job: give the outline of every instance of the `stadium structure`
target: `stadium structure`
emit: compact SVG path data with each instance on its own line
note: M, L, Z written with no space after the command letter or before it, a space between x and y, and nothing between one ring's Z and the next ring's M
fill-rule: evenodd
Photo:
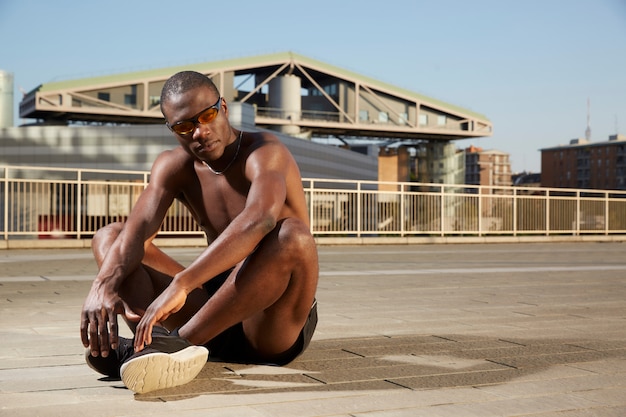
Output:
M131 168L133 161L150 161L157 148L176 145L164 125L159 105L162 86L171 75L182 70L194 70L205 74L213 80L230 106L233 125L240 128L274 130L292 149L305 176L363 179L377 179L378 157L388 157L400 145L421 147L420 156L432 182L450 182L450 174L459 170L453 141L492 135L492 123L481 114L291 52L281 53L55 82L40 85L24 95L19 107L19 117L35 121L19 128L3 128L0 132L5 147L36 146L43 140L53 154L55 144L62 143L73 145L77 163L97 163L87 157L95 153L110 164L105 167ZM122 153L149 152L143 156L136 155L125 162L119 154L119 145L106 138L127 138L125 145L136 144ZM359 154L342 148L357 148L356 144L374 144L376 150ZM30 150L4 152L1 162L11 163L11 155L29 156ZM336 147L320 144L331 140L343 145ZM29 133L28 129L47 129L48 133ZM51 165L63 165L62 161L52 158Z

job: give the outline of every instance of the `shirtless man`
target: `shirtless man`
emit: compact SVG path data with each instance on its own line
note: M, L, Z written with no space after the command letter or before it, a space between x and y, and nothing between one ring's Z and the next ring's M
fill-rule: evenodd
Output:
M80 330L88 364L99 372L112 376L121 376L125 384L136 393L183 384L193 379L206 363L208 350L211 358L234 362L287 364L308 346L317 322L315 296L318 277L318 262L316 246L309 228L307 208L299 170L290 152L273 134L237 131L228 121L228 105L209 78L199 73L184 71L174 75L164 85L161 96L161 109L168 127L181 145L158 156L152 167L150 181L124 224L114 223L98 231L93 240L92 247L99 270L82 308ZM174 199L181 199L206 233L209 245L188 267L183 266L156 247L152 241ZM118 336L117 314L122 315L135 334L133 341Z

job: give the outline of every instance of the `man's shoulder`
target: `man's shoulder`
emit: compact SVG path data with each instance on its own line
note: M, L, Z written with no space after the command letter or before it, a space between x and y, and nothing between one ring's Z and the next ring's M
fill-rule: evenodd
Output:
M255 150L260 148L277 146L282 148L287 149L283 142L273 133L269 132L261 131L263 132L253 132L249 134L252 138L252 145L251 150Z
M154 165L166 165L174 168L189 167L193 167L194 160L192 156L187 153L182 147L176 147L171 149L166 150L160 153L154 163Z
M172 149L166 150L160 153L152 165L152 175L159 174L164 174L168 176L183 176L194 173L194 159L185 150L180 147L177 147Z
M255 162L249 165L258 169L257 173L263 172L266 169L271 169L275 172L282 171L286 174L295 167L298 167L293 155L287 146L282 142L278 136L268 132L254 132L252 135L253 139L251 144L246 148L246 160Z
M279 138L273 133L272 132L264 131L255 131L257 132L252 132L248 133L254 140L256 142L269 142L267 143L276 142L280 142Z

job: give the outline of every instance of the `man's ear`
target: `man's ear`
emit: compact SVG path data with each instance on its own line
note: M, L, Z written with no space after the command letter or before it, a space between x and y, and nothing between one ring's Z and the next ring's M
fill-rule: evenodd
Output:
M228 118L229 111L228 110L228 106L227 102L224 97L221 97L221 103L222 109L221 107L220 111L223 111L225 116Z

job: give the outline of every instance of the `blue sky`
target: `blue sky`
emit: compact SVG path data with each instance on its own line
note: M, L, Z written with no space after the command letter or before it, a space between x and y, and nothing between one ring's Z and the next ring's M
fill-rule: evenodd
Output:
M495 124L492 137L458 141L457 147L473 145L510 152L513 171L540 171L540 149L568 143L571 138L584 137L587 124L587 100L590 99L592 141L604 141L617 132L626 134L626 0L475 0L389 0L385 1L329 0L301 3L291 0L220 2L196 1L140 1L0 0L0 69L14 73L16 104L21 90L30 91L39 84L53 81L280 52L291 51L484 114Z

